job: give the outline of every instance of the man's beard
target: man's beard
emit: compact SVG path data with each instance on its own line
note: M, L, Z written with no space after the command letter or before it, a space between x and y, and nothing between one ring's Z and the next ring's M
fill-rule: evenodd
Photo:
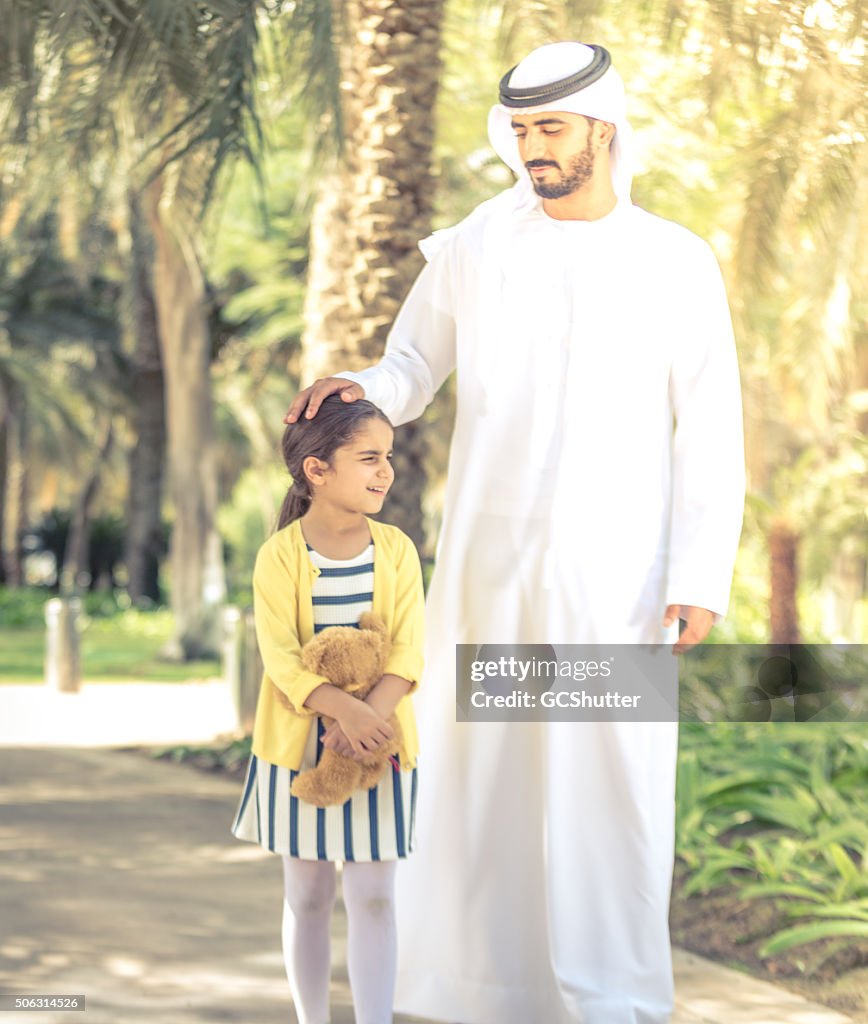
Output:
M533 187L538 195L545 199L559 199L577 192L589 181L593 174L595 158L590 137L585 149L570 160L566 175L562 172L560 181L546 183L532 178ZM536 162L531 160L530 165L541 166Z

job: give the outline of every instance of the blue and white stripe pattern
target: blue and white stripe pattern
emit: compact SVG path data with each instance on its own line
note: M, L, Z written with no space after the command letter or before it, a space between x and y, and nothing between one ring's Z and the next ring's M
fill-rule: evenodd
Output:
M338 561L326 558L308 546L308 552L313 562L321 570L312 587L314 627L315 634L333 625L357 626L360 616L371 608L373 598L374 556L373 543L366 550L353 559Z
M319 809L290 795L290 786L297 772L251 756L239 809L232 831L237 838L258 843L270 851L307 860L349 861L364 862L405 858L413 844L417 782L417 770L400 771L392 767L374 790L358 790L344 805ZM321 569L313 587L314 631L318 632L330 625L358 625L359 616L372 607L374 562L372 545L352 560L338 561L327 559L309 548L310 558ZM321 753L322 721L318 719L310 732L301 768L313 767Z

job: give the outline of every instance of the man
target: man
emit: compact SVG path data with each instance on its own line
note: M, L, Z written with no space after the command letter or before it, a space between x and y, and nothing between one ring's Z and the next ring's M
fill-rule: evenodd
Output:
M709 247L687 230L631 206L632 142L621 82L604 48L566 41L537 49L505 76L488 124L492 145L520 179L514 187L482 205L460 224L421 243L428 261L395 322L383 360L372 369L320 381L297 396L288 418L314 414L325 393L370 398L398 424L419 416L447 375L457 367L457 412L436 570L429 593L426 674L419 701L424 787L420 804L420 847L401 877L402 955L396 1007L421 1016L466 1024L664 1024L673 1002L667 915L673 856L675 723L455 723L455 643L674 643L677 653L703 640L726 607L741 522L744 480L739 384L730 320L720 273Z

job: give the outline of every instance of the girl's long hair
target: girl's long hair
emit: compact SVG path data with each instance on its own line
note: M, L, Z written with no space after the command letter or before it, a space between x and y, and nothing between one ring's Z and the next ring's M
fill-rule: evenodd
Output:
M283 459L293 482L284 500L280 511L277 529L281 529L305 514L310 506L312 495L309 483L303 469L303 460L312 456L329 464L337 449L350 443L366 421L377 418L391 427L390 421L380 409L364 398L347 403L337 393L326 397L313 419L302 418L286 427L282 441Z

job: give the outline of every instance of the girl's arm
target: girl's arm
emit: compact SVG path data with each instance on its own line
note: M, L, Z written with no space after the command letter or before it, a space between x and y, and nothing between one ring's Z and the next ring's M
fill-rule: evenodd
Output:
M316 713L305 705L309 694L328 681L325 676L309 671L304 665L301 658L302 643L299 634L298 619L299 615L297 586L292 561L272 537L258 552L253 575L254 609L257 638L266 674L270 680L286 697L297 714L311 716Z
M383 743L394 738L394 730L373 706L350 695L329 683L319 686L309 694L305 703L311 711L333 717L354 754L361 755L374 751Z
M388 674L383 676L371 691L365 701L384 721L391 716L400 700L411 691L412 685L410 681L395 675ZM322 737L323 746L346 756L352 756L353 750L338 720L326 729Z
M405 534L397 533L399 547L396 559L396 583L394 615L391 624L392 649L385 667L384 680L392 675L410 683L409 693L413 693L422 676L425 618L425 602L421 564L415 545Z
M383 719L388 719L394 711L400 700L412 690L413 684L408 680L394 674L385 674L374 687L365 700Z

